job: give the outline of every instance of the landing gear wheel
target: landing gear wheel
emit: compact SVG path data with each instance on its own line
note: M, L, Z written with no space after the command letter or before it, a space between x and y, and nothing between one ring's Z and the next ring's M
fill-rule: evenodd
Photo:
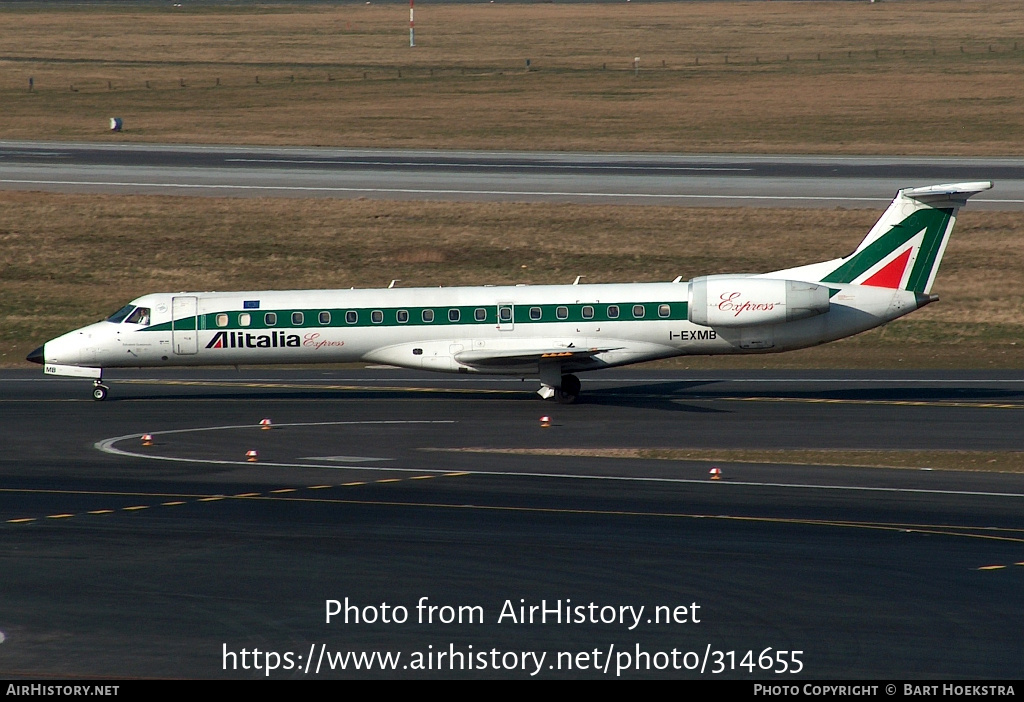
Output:
M95 384L92 394L95 401L102 401L106 399L108 392L109 388L101 384Z
M575 395L567 393L563 390L556 390L554 398L558 404L574 404L578 399L578 395Z
M577 376L570 374L566 374L561 377L561 389L567 393L572 395L579 396L581 389L581 383Z
M578 399L581 388L581 384L579 380L575 375L568 374L561 377L561 387L555 391L555 400L560 404L574 404Z

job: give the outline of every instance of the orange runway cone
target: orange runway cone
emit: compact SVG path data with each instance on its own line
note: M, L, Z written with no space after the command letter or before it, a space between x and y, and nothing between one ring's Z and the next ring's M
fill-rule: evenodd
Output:
M710 478L712 480L719 480L721 477L721 469L717 467L713 467L709 472Z
M247 461L250 462L256 462L258 457L258 452L255 450L250 450L246 453Z
M543 428L547 428L551 426L551 421L549 416L542 416L540 419L541 424L539 425Z
M153 436L150 434L143 434L141 437L142 446L153 446Z
M269 418L263 418L259 423L261 430L267 430L271 429L272 423Z

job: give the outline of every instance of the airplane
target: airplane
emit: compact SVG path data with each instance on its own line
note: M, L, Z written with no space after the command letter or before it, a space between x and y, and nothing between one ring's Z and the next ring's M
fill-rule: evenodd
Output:
M540 397L571 405L580 395L579 373L678 356L773 353L815 346L878 327L939 299L930 291L958 212L970 197L992 187L992 182L971 182L902 189L854 251L846 257L760 274L708 275L685 281L621 284L575 284L330 290L153 293L137 298L106 319L50 340L29 354L26 360L44 365L45 374L93 379L93 399L105 400L109 389L103 382L102 372L109 368L257 364L298 364L364 362L435 371L540 378Z

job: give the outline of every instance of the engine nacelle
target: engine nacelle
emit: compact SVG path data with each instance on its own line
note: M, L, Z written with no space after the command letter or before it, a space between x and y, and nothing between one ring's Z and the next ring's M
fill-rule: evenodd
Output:
M740 327L794 321L825 313L830 309L830 294L827 286L797 281L725 275L694 278L689 282L688 313L689 321L700 325L718 327Z

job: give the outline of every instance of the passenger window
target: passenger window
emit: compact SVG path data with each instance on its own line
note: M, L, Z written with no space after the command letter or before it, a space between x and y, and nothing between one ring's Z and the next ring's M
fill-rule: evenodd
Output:
M277 322L277 317L276 313L270 312L265 314L264 318L264 322L265 326L270 327L276 326Z
M565 306L558 306L556 309L556 317L561 320L564 320L568 318L568 308Z
M304 316L303 312L293 312L291 315L291 319L292 325L297 326L303 325L304 321Z
M421 314L421 318L424 323L432 323L434 320L434 313L432 309L424 309Z
M251 317L250 313L240 313L238 318L240 326L245 327L250 326L251 322Z
M542 316L542 312L540 307L530 307L529 313L530 319L536 321L540 320Z
M396 314L396 318L398 323L402 323L403 324L409 322L409 312L406 310L398 310Z
M474 315L475 321L480 322L485 322L487 318L487 310L484 308L475 308Z
M619 316L619 307L616 305L609 305L607 309L607 316L611 319L617 319Z
M217 327L227 327L229 319L227 313L220 313L216 315L215 322Z
M358 311L351 310L346 312L345 319L346 323L351 324L356 324L358 321Z
M106 319L113 323L122 323L135 308L133 305L126 305Z
M448 309L448 318L450 322L459 322L460 318L460 309Z
M645 307L642 305L634 305L632 310L634 318L643 318L645 315Z
M131 313L125 321L128 323L149 325L150 320L150 308L138 307Z
M593 319L594 315L594 307L587 305L588 306L583 306L582 311L582 317L585 319Z
M379 324L383 322L383 312L380 310L373 310L371 313L371 321L375 324Z
M499 307L499 317L501 322L512 322L512 307Z
M658 309L659 316L663 318L668 318L671 312L670 305L666 304L661 304Z
M322 325L329 325L331 321L331 313L328 311L321 311L319 314L319 323Z

